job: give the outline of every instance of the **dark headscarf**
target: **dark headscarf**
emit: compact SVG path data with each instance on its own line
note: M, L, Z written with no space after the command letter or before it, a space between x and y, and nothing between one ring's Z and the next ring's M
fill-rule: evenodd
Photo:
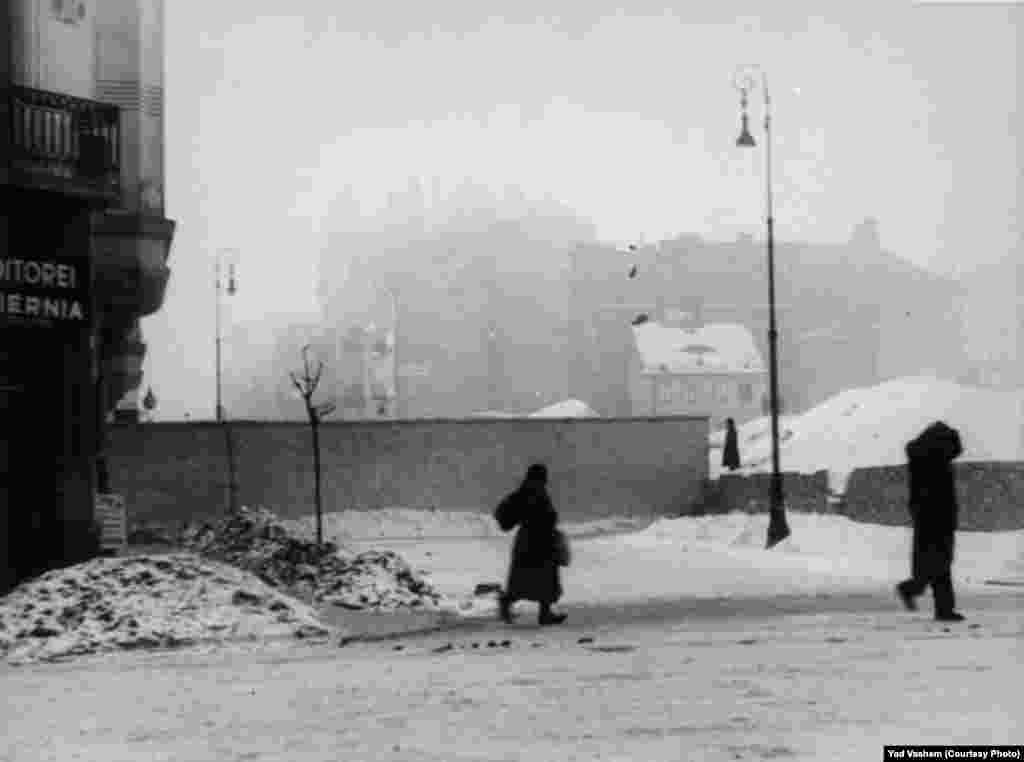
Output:
M548 478L548 472L547 468L544 464L536 463L529 466L525 476L524 483L538 484L542 486L547 484Z
M942 421L936 421L930 425L917 437L906 445L906 453L909 460L934 460L950 462L962 454L962 445L958 432Z

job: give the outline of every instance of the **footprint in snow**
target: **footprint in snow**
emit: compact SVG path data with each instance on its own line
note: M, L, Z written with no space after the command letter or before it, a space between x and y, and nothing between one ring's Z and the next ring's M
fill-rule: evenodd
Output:
M636 647L631 645L614 645L600 646L594 645L589 650L606 653L614 653L631 652L636 650Z

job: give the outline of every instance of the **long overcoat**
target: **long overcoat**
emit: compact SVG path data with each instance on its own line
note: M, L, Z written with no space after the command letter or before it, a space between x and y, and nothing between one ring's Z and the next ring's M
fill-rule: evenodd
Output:
M726 432L723 453L722 466L728 469L733 470L740 468L741 464L738 443L738 434L734 426L729 426Z
M527 480L504 501L504 510L509 518L502 526L508 529L518 527L512 550L505 595L511 600L527 600L550 604L557 602L563 594L556 552L556 532L558 516L545 486L540 483Z
M943 422L935 422L906 446L909 476L909 497L908 506L913 525L912 575L916 578L925 579L947 573L953 561L955 532L958 527L958 502L952 462L962 454L962 444L958 432Z

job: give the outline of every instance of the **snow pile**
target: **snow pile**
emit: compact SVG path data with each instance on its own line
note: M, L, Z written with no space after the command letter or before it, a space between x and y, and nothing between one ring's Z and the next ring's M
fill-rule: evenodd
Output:
M935 420L943 420L960 431L964 449L961 461L1015 460L1023 458L1020 413L1024 408L1024 394L966 387L955 383L926 377L895 379L873 387L848 390L833 397L803 415L780 418L780 457L782 470L809 473L824 469L832 472L836 491L842 491L849 473L860 467L904 464L906 443ZM770 418L759 418L738 427L739 446L743 467L739 473L771 471ZM710 477L715 478L721 473L721 449L725 433L719 431L711 436Z
M96 559L67 568L52 571L21 585L0 600L0 651L13 663L26 663L121 649L182 646L201 641L261 637L315 637L329 634L310 607L276 592L250 574L227 565L201 559L191 553Z
M404 607L436 610L442 596L411 569L397 553L372 551L342 556L336 544L329 542L318 545L312 540L298 537L270 511L260 508L243 510L212 525L185 529L182 540L185 547L204 556L220 560L251 572L270 585L281 588L318 604L331 604L353 609L395 609Z

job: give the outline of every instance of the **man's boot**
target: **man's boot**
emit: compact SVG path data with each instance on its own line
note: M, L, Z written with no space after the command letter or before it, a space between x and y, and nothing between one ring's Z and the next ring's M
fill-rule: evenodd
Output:
M947 572L934 580L932 584L935 606L935 620L943 622L960 622L966 618L961 614L955 611L955 601L951 573Z

